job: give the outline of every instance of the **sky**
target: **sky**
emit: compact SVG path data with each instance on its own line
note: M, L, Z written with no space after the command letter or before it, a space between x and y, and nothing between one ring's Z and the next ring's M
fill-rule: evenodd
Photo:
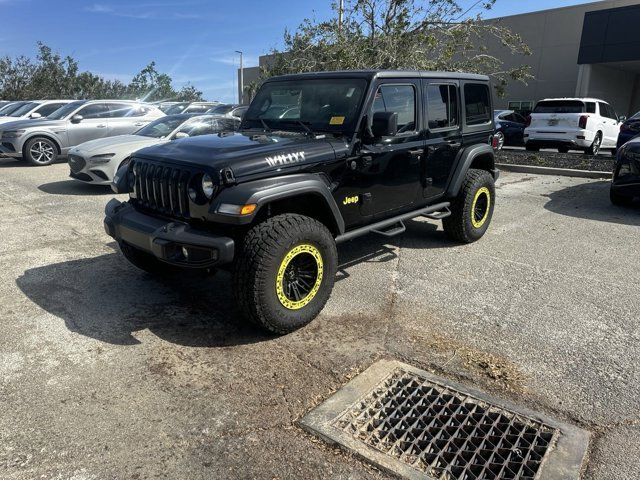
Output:
M71 55L79 61L80 68L113 79L127 81L151 61L156 61L158 71L170 74L178 88L189 82L202 91L207 99L228 102L237 100L236 72L239 65L238 49L244 51L244 66L257 66L258 56L281 46L284 29L294 30L305 18L325 18L330 15L332 0L243 0L237 1L201 0L9 0L0 0L0 56L35 55L37 41L41 41L63 55ZM487 18L584 3L589 2L577 0L499 0ZM476 4L476 0L461 0L460 5L468 8Z

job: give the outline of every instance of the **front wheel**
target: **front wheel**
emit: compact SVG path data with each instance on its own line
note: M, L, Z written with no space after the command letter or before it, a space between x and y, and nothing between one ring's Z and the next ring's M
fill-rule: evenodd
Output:
M312 218L296 214L280 214L256 225L244 236L234 271L234 294L240 310L247 319L272 333L287 334L311 322L322 310L331 293L337 268L337 249L333 236L323 224Z
M55 162L58 156L57 147L53 141L45 137L35 137L27 142L23 151L23 158L33 165L38 166L44 166L49 165Z
M481 238L487 230L492 218L495 202L495 191L494 180L490 173L483 170L469 169L463 183L458 196L454 199L450 208L451 215L443 219L443 226L445 233L450 239L465 243L471 243Z

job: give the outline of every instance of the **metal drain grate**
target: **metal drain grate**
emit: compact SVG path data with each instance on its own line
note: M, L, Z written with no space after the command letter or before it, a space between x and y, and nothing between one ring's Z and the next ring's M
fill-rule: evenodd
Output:
M375 364L302 419L302 425L330 441L339 443L388 470L408 478L429 478L443 480L488 480L509 479L530 480L542 478L574 478L578 476L588 441L588 433L573 426L542 418L539 414L514 407L501 406L481 393L465 388L399 362L382 361Z
M552 443L557 432L551 427L492 405L448 387L429 381L414 374L398 369L386 380L335 422L336 426L373 447L437 478L473 480L478 479L512 479L533 480L549 447Z

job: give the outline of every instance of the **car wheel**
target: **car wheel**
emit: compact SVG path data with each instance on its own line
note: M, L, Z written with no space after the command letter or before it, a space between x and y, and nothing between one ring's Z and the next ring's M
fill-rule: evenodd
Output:
M161 261L151 254L143 251L124 242L119 242L120 249L126 259L136 267L153 275L167 275L175 273L180 269Z
M589 148L586 149L586 153L589 155L594 155L594 156L598 154L600 150L602 141L602 136L601 132L597 132L592 144Z
M55 162L58 156L57 147L54 142L47 138L43 137L36 137L29 140L25 145L23 152L23 158L33 165L38 166L44 166L49 165Z
M337 249L333 236L323 224L312 218L296 214L281 214L256 225L244 236L234 271L234 294L241 313L252 322L272 333L287 334L311 322L322 310L331 293L337 268Z
M497 131L494 135L495 140L496 150L500 151L504 147L505 141L505 137L503 132L499 131Z
M469 169L459 193L450 206L451 215L443 219L444 232L450 239L465 243L471 243L481 238L485 233L491 221L495 203L495 189L494 180L490 173L483 170Z
M611 203L617 206L628 206L632 204L633 202L633 198L631 197L623 196L619 194L612 189L610 189L610 199Z
M537 147L527 144L525 144L525 147L526 151L530 151L537 152L539 151L539 147Z

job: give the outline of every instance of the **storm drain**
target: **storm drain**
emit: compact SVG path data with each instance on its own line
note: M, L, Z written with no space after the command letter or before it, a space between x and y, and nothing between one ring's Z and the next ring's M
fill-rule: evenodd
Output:
M399 362L382 361L375 364L303 419L302 425L333 443L338 443L387 470L408 478L448 480L512 479L531 480L542 478L577 478L588 443L588 433L570 425L562 424L516 407L500 405L480 392L473 391Z

